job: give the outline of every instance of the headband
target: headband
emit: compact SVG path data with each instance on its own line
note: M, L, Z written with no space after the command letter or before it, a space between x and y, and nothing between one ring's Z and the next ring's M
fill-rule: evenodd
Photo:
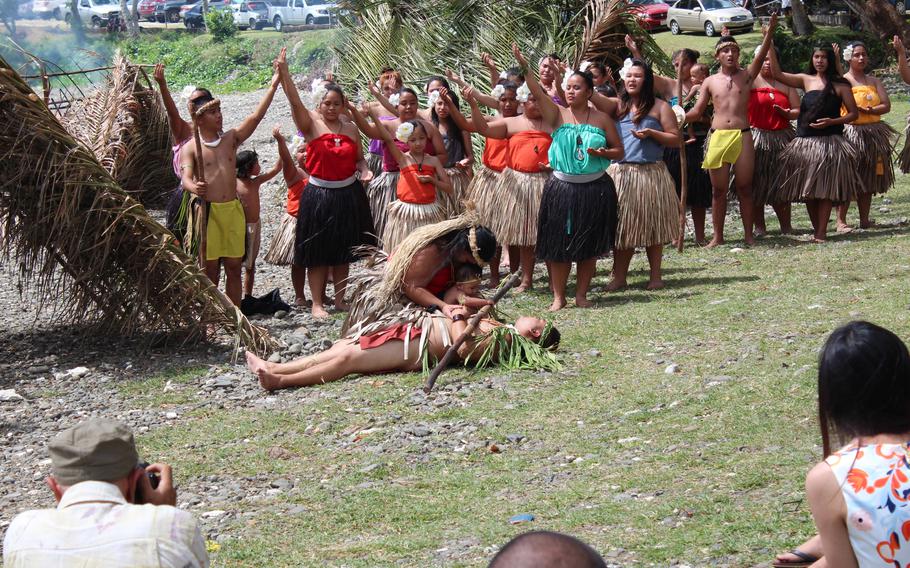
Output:
M735 41L726 41L717 44L715 48L715 56L722 50L726 48L731 46L736 47L739 51L740 45Z
M207 112L220 108L221 103L219 99L213 99L200 107L193 112L193 117L198 118Z
M477 262L478 266L482 267L486 264L479 255L479 251L477 243L477 236L476 227L472 226L469 232L469 244L473 258Z

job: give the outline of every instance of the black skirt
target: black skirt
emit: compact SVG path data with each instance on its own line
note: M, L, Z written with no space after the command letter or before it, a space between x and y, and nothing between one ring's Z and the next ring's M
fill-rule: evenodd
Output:
M600 256L611 250L614 245L618 221L617 196L613 180L605 173L600 179L585 183L572 183L561 180L551 174L544 188L540 206L536 251L537 257L544 261L565 262L582 261Z
M696 136L696 142L686 145L687 167L687 177L688 183L686 205L690 207L707 208L712 207L712 198L713 192L710 177L708 171L703 169L705 136ZM677 196L681 196L681 186L679 149L665 146L663 159L673 179L676 188Z
M301 194L295 236L294 265L307 267L332 266L353 262L363 256L353 250L364 245L376 246L376 240L369 203L363 186L359 180L341 188L325 188L308 183Z

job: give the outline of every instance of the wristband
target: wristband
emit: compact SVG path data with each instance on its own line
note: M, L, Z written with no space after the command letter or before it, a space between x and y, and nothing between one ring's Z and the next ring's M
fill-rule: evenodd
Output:
M452 318L453 322L456 322L463 321L466 319L464 315L460 314L455 314Z

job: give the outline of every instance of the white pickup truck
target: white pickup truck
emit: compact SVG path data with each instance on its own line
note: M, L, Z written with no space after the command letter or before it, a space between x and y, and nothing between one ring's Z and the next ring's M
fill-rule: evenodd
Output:
M32 11L35 16L44 19L54 18L60 20L64 18L67 0L34 0L32 7Z
M77 4L79 15L83 25L90 25L93 27L102 27L107 25L112 15L119 15L119 0L77 0ZM68 24L71 19L71 13L69 1L64 6L64 19Z
M269 21L279 33L285 25L291 26L300 25L311 25L319 23L330 23L335 5L328 0L273 0L269 7Z

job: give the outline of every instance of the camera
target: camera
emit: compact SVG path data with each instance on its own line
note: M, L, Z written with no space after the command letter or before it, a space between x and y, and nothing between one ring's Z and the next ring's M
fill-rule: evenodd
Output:
M144 472L147 477L148 477L150 486L154 489L156 489L160 482L160 475L155 472ZM147 502L142 492L143 485L140 482L136 487L134 500L136 504L143 504ZM136 466L144 470L149 466L149 462L141 462Z

